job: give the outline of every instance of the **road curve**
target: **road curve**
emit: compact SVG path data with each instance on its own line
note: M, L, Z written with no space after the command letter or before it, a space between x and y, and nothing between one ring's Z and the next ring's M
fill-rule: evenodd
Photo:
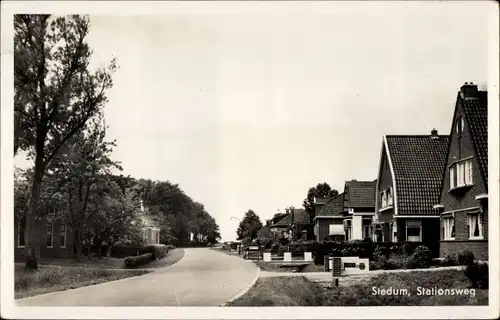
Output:
M184 259L173 265L148 274L86 287L51 293L16 300L17 306L218 306L230 300L253 284L258 275L259 270L252 262L207 248L190 248L185 250Z

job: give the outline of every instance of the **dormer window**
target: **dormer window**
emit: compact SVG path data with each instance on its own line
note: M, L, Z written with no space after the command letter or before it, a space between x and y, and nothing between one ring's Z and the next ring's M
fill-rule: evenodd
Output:
M463 133L464 124L464 120L462 116L460 114L457 118L455 125L456 132L459 136L460 135Z
M450 190L467 186L473 185L473 170L472 159L465 160L459 161L449 166Z
M393 199L392 192L392 188L388 188L387 193L386 191L387 201L387 205L389 206L393 205Z

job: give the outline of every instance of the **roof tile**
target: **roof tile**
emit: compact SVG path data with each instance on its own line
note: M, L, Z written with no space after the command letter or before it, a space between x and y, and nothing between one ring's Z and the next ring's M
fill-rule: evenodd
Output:
M439 202L441 188L442 174L446 164L447 157L449 136L440 135L438 139L431 139L431 135L388 135L386 139L394 171L396 183L396 192L398 211L398 215L434 215L433 205Z

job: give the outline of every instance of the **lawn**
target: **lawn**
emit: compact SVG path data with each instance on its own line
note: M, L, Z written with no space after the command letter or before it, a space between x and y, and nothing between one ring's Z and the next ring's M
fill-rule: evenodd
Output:
M488 290L480 289L470 290L470 283L461 270L447 270L445 271L427 271L400 273L382 274L351 286L328 288L324 288L308 280L304 277L287 277L265 278L259 279L254 287L241 297L230 304L232 306L418 306L469 305L488 305ZM469 291L453 295L448 290L448 294L439 295L434 292L424 292L422 288L431 290L444 289L469 289ZM389 289L406 289L409 294L401 291L396 295L381 291Z
M112 258L114 257L103 258L93 257L91 260L86 257L82 257L81 261L77 261L73 258L46 259L43 258L39 260L39 264L43 265L68 266L73 267L94 268L103 269L125 269L124 258ZM156 260L146 265L143 265L137 268L143 269L167 267L181 260L184 255L184 249L180 248L176 248L168 252L166 257L162 259Z
M136 276L148 273L148 271L140 270L116 270L76 267L64 267L44 266L40 265L37 271L26 271L23 266L16 265L15 268L15 298L17 299L41 294L51 292L71 289Z

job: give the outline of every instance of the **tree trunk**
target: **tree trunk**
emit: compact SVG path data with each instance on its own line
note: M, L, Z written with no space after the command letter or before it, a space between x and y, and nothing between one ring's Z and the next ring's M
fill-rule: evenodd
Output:
M37 154L35 164L35 170L32 187L30 208L26 213L25 240L25 268L29 270L34 270L38 268L37 259L37 254L39 251L39 245L37 229L37 225L40 225L40 219L38 210L40 202L40 195L43 172L43 154Z
M109 243L107 248L106 251L106 258L109 258L111 254L111 249L112 251L113 244Z
M82 246L80 232L79 227L75 228L75 234L74 232L75 237L76 255L76 260L79 262L81 262L82 252Z

